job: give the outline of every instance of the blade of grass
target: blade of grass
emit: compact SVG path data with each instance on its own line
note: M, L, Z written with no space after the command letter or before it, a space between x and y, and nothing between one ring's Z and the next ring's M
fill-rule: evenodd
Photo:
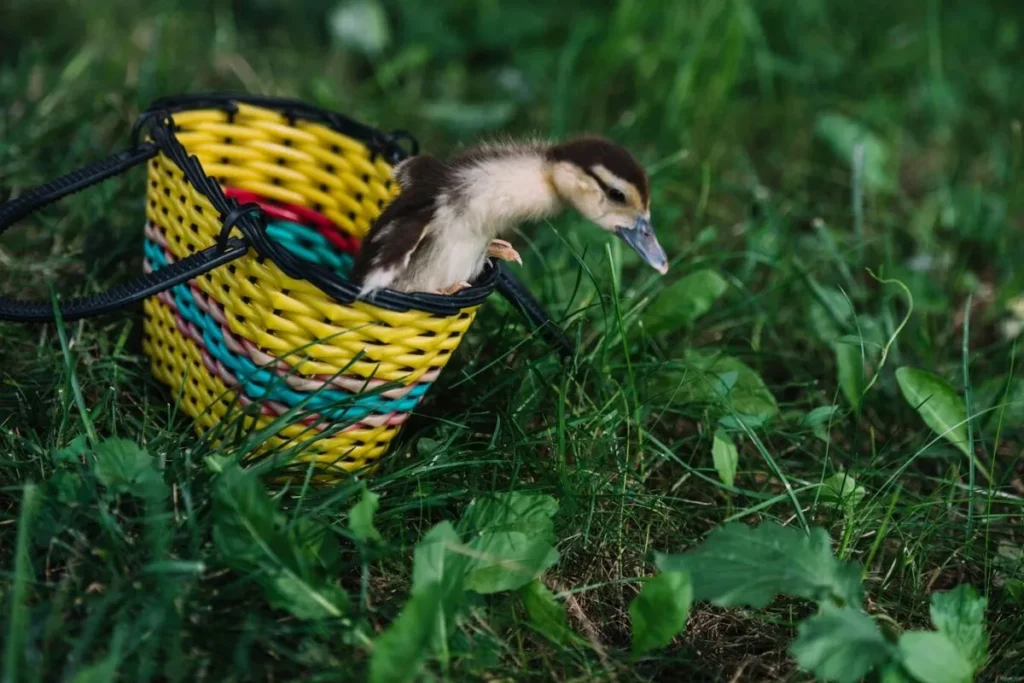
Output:
M4 673L4 683L17 683L19 669L26 650L25 639L28 632L28 609L27 600L29 583L33 580L29 546L32 527L40 505L40 492L35 484L29 483L23 486L14 561L14 578L9 601L10 608L6 638Z
M92 445L97 446L99 439L96 430L85 402L68 341L65 324L61 315L58 300L55 293L51 292L51 301L55 316L55 324L58 334L67 374L67 379L87 435Z
M969 544L973 544L974 518L974 504L976 469L974 450L974 445L972 389L969 371L969 346L970 322L973 297L973 292L968 294L965 306L961 351L966 413L967 417L967 447L972 456L969 460L969 485L966 536ZM991 478L988 483L991 492L993 484Z

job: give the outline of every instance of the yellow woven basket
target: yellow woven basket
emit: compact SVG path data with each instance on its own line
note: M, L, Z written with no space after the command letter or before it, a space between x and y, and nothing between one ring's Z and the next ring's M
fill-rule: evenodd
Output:
M157 100L136 122L132 149L33 190L0 207L0 231L37 208L140 163L147 163L144 276L104 294L61 303L60 314L67 320L98 314L141 300L144 308L143 351L150 357L154 375L170 387L201 433L232 423L262 432L258 453L298 451L301 463L315 460L321 478L372 469L454 353L484 300L497 288L566 350L570 345L536 303L499 263L492 262L471 289L449 296L382 291L363 301L346 276L359 242L398 189L391 176L392 165L408 154L398 141L413 139L406 133L385 134L340 115L290 100L226 95L188 95ZM42 304L0 300L0 320L51 321L55 312Z

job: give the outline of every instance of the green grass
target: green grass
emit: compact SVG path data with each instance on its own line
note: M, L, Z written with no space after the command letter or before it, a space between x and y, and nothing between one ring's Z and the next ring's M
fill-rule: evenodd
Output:
M645 2L593 3L384 1L390 39L371 57L332 35L330 2L214 2L6 0L0 33L0 200L126 146L133 118L158 95L228 89L299 97L378 126L413 130L427 152L442 154L500 130L558 136L584 130L603 132L627 143L652 171L654 223L672 263L664 280L571 215L513 237L526 261L521 275L581 346L575 363L564 365L503 301L489 303L381 471L365 483L380 498L374 521L383 541L366 544L348 524L349 509L364 495L358 480L327 489L270 486L281 528L269 535L287 552L317 558L303 584L349 595L347 614L306 621L272 605L261 578L294 568L287 556L248 561L225 552L214 530L269 514L248 487L229 490L217 473L226 463L173 407L173 395L152 380L138 346L138 311L63 326L0 325L0 601L5 680L151 680L362 680L371 645L408 600L414 545L434 524L460 518L470 502L493 492L530 491L555 498L558 563L543 576L580 637L555 646L528 624L520 594L474 597L429 675L456 680L807 680L787 651L810 607L782 598L765 609L724 608L697 601L673 646L632 659L629 606L654 568L651 551L681 553L728 520L825 527L840 558L863 562L868 612L894 631L928 627L930 594L968 582L988 597L989 659L978 680L1009 680L1020 673L1024 632L1024 374L1010 306L1024 293L1024 71L1024 18L1016 2ZM24 299L90 292L130 277L141 269L142 176L137 172L64 201L9 231L0 242L0 292ZM895 370L905 366L935 372L969 407L970 458L928 426L902 392ZM136 443L155 459L164 487L148 480L147 463L113 474L95 466L110 436ZM847 510L826 504L822 482L847 471L866 495ZM735 484L722 484L711 456L716 432L737 444ZM764 419L730 419L718 396L724 382L734 410ZM318 528L328 540L303 537Z

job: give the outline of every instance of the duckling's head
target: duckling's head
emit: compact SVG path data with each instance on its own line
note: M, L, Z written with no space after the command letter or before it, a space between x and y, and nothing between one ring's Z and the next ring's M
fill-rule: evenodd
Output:
M577 209L581 215L607 231L616 234L639 254L645 262L662 274L668 270L667 258L653 231L651 223L649 185L647 175L640 163L621 145L601 137L584 137L551 146L548 153L551 170L551 182L560 198Z

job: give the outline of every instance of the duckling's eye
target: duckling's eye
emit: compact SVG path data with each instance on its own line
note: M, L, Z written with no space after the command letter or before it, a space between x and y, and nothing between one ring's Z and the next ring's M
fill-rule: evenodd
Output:
M625 203L626 199L625 194L621 191L615 188L608 188L607 195L610 200L617 203Z

